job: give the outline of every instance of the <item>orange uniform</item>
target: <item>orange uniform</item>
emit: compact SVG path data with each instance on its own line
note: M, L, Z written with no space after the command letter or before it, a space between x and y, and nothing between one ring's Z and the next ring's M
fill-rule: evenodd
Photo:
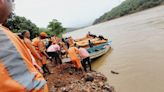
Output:
M74 41L72 37L69 38L69 43L70 45L74 45Z
M79 69L79 68L83 68L82 67L80 60L81 59L79 59L77 54L79 54L79 50L75 47L70 47L68 50L69 55L72 62L75 66L75 67Z
M32 43L35 48L39 54L42 58L42 64L46 64L47 60L45 55L42 53L47 50L46 49L43 41L39 38L34 38L36 39L33 39Z
M38 44L39 40L40 42L39 37L37 37L32 40L32 45L36 47L38 46Z
M37 63L36 67L39 69L41 68L37 67L37 65L41 66L41 61L40 63L39 58L41 58L41 57L38 52L37 52L32 44L32 43L29 39L25 38L24 37L24 42L27 47L30 51L32 55L35 59L34 64L36 62Z
M0 46L1 44L0 53L0 91L3 92L48 92L48 90L46 86L46 82L42 76L35 68L32 63L32 60L26 46L25 45L20 39L20 38L16 36L11 32L7 28L0 26Z
M45 53L46 49L44 42L41 40L40 41L39 46L38 46L41 52L40 54L42 58L42 64L46 64L47 62L47 57L42 53Z

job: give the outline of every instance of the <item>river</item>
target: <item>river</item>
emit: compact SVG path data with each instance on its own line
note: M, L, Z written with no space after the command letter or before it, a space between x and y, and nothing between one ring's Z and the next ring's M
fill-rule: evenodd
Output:
M160 7L153 8L148 10L133 14L120 18L103 23L83 29L82 29L66 34L66 36L71 36L74 38L78 38L82 37L89 31L94 34L100 35L98 34L100 34L112 40L112 49L105 55L101 57L92 63L92 66L94 70L101 72L107 76L109 84L113 85L115 87L116 91L117 92L164 92L164 37L164 6L158 6ZM111 70L118 72L120 73L117 75L111 73Z

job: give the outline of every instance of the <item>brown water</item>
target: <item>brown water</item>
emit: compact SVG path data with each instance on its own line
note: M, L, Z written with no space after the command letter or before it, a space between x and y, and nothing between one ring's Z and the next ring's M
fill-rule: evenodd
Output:
M92 33L97 34L101 34L105 36L106 37L111 38L113 42L112 45L112 50L110 51L105 55L95 61L92 66L96 70L101 72L107 76L108 78L108 82L115 87L116 91L119 92L164 92L164 6L160 6L155 8L134 14L97 25L82 29L65 35L70 36L70 35L74 38L78 38L83 36L89 31ZM111 73L111 70L113 70L120 73L119 75L115 75Z

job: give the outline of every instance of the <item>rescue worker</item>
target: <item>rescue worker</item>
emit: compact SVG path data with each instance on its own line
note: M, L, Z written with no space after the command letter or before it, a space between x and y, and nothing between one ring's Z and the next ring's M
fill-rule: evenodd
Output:
M69 55L72 62L76 68L76 69L84 71L83 70L83 66L82 68L81 62L78 56L79 52L78 48L76 47L74 47L73 43L70 48L68 50Z
M48 68L47 63L47 58L51 59L52 58L48 56L46 52L46 48L43 40L44 39L48 36L47 35L45 32L41 32L39 37L38 37L32 40L34 41L32 43L35 48L39 54L42 58L42 62L41 60L42 64L42 66L41 66L44 72L44 74L49 73L47 74L51 74Z
M88 52L86 49L79 46L78 49L79 47L79 54L82 59L82 61L81 62L83 67L86 72L87 70L87 66L89 66L90 72L92 70L91 67L91 63L89 62L91 62L89 53Z
M40 46L38 46L41 53L42 59L43 57L42 64L43 64L42 68L45 74L46 73L51 74L48 68L47 63L47 58L50 59L52 58L48 56L46 52L46 45L44 43L44 39L48 38L47 37L47 34L45 32L41 32L40 35L39 39L40 37L39 45Z
M55 64L55 65L62 64L62 61L59 55L59 53L61 49L59 45L58 45L56 41L52 41L54 42L51 44L47 50L48 55L52 57L52 59Z
M60 43L61 45L61 54L62 58L67 58L68 56L68 52L67 54L68 49L66 45L66 42L64 38L62 38ZM63 57L64 56L66 57Z
M67 38L69 39L69 45L74 45L74 41L72 37Z
M1 44L0 53L0 91L3 92L48 92L48 90L45 79L43 77L35 68L32 63L32 60L26 46L21 40L20 38L13 33L7 28L6 28L1 25L0 26L0 46ZM10 14L12 10L13 0L0 0L0 24L3 24L6 20Z
M23 40L25 44L29 50L31 54L31 56L33 59L33 63L36 68L42 73L43 73L41 67L40 68L42 59L41 57L38 53L33 46L31 41L30 38L30 32L26 30L22 32Z

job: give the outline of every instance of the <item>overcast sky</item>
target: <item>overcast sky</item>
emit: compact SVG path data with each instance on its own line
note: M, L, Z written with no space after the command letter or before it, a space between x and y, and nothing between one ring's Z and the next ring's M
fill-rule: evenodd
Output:
M37 25L37 26L42 27L46 27L48 24L52 19L56 19L62 23L64 27L78 27L85 26L91 24L95 19L99 17L106 12L110 10L114 7L121 3L121 1L125 1L123 0L15 0L15 13L20 16L23 16L29 19Z

